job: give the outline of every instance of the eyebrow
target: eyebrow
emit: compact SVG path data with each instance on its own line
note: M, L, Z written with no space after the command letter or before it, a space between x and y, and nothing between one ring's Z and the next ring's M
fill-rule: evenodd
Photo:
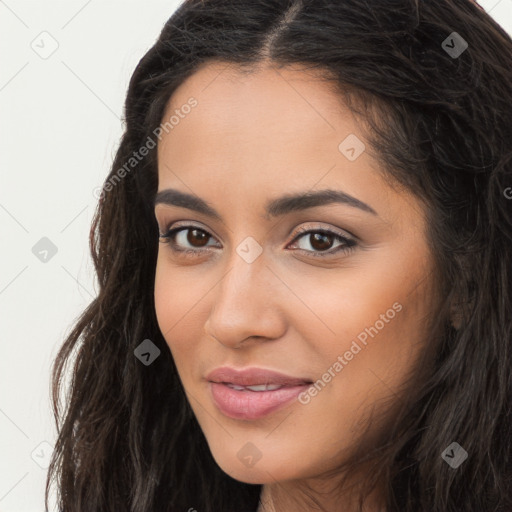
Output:
M275 199L271 199L266 203L265 210L267 218L281 216L292 212L334 203L341 203L361 210L368 213L378 216L377 212L370 206L356 198L342 191L330 189L325 189L320 191L310 192L311 191L285 195ZM154 206L161 204L186 208L203 214L222 222L222 216L207 202L197 196L193 195L174 189L165 189L156 194L154 202Z

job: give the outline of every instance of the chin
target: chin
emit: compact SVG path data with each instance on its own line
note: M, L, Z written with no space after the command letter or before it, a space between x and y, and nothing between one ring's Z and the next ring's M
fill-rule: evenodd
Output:
M251 484L268 484L273 483L277 480L283 480L294 479L293 475L289 474L290 464L283 460L281 461L277 459L276 454L269 453L266 458L263 454L259 460L251 459L251 446L248 442L241 450L229 451L212 451L212 454L218 466L228 475L234 479L241 482Z
M267 484L275 482L264 469L260 468L258 471L256 468L250 468L246 469L236 468L233 466L227 467L229 468L221 467L224 472L232 478L240 482L248 484L259 485Z

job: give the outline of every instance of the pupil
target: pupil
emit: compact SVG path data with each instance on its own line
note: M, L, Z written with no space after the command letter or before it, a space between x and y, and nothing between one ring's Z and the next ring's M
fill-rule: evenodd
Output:
M325 242L325 241L330 239L331 235L324 234L320 233L315 233L311 235L313 238L314 243L311 243L312 247L313 247L318 250L329 249L331 244L328 240L327 243L325 243L321 244L322 240ZM317 243L319 240L320 241L319 248Z
M194 239L199 239L203 241L205 243L201 243L197 246L201 246L206 245L208 236L206 233L200 230L196 229L191 229L193 230L189 230L189 233L187 237L187 241L193 245L194 245Z

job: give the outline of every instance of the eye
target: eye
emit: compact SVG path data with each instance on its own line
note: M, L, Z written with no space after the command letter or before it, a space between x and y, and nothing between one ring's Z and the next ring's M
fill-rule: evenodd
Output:
M327 257L352 250L358 244L355 240L340 233L323 228L313 228L301 227L297 231L292 243L298 246L297 241L305 240L306 247L298 247L299 250L308 254L314 257ZM193 257L206 254L212 250L207 248L213 246L207 244L214 237L205 230L193 225L183 225L178 227L174 228L159 236L161 242L168 244L173 252L178 253L186 257ZM336 240L340 243L333 248L333 244Z
M302 247L299 247L299 250L303 251L314 257L327 257L352 250L358 244L355 240L335 231L322 228L313 229L313 228L302 227L298 229L299 235L294 238L293 242L298 240L307 242L304 245L311 247L311 249ZM340 244L334 247L333 251L332 245L335 240L339 240Z
M197 254L211 251L207 249L206 251L202 248L207 247L208 240L213 237L208 232L193 225L187 225L174 228L159 236L161 242L169 245L172 251L188 256L199 255ZM179 248L187 244L191 244L192 248Z

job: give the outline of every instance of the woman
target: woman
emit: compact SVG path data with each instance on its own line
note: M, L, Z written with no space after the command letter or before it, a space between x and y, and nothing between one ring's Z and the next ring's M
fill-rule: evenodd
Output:
M468 0L441 1L389 0L379 2L307 0L193 0L182 3L137 67L130 82L125 108L126 128L111 171L104 184L91 233L91 249L101 290L67 338L55 362L53 400L59 435L47 482L57 481L61 511L289 512L293 511L502 512L511 510L512 310L512 157L512 40L483 10ZM75 350L72 384L65 412L57 404L64 368Z

